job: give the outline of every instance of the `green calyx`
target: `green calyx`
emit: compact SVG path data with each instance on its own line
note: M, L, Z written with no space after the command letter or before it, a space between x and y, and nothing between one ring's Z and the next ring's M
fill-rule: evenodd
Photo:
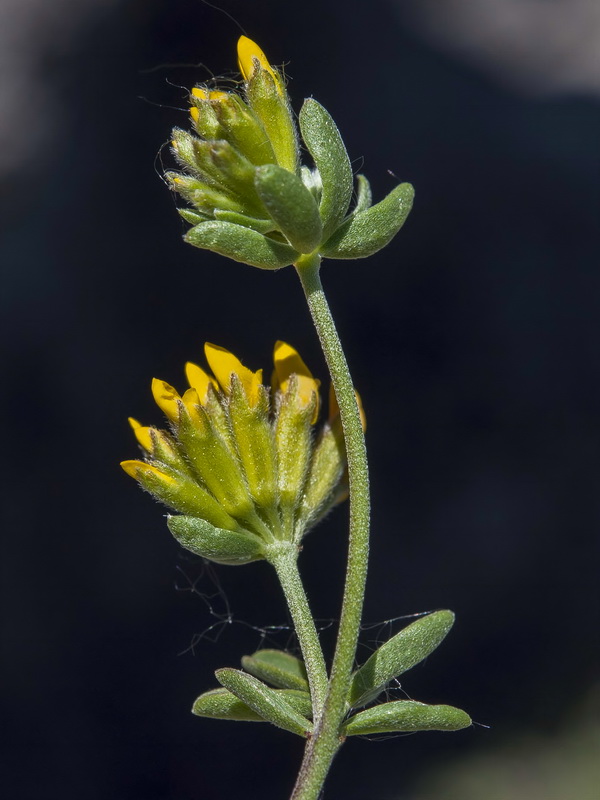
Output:
M299 262L303 255L313 254L335 259L365 258L388 244L402 226L412 206L413 190L409 184L401 184L380 202L372 206L369 184L364 176L357 175L356 205L351 209L354 179L351 163L339 132L329 113L314 99L306 99L298 117L302 141L314 163L314 168L299 165L299 135L281 74L267 63L255 58L244 82L244 94L198 88L191 92L193 134L176 128L173 132L173 153L183 171L166 173L170 186L194 208L179 212L193 226L184 239L190 244L259 268L273 270Z

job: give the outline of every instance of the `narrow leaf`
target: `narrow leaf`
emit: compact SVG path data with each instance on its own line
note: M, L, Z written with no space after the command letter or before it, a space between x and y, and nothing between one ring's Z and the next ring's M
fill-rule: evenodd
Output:
M324 244L320 251L323 256L334 259L357 259L369 256L386 246L403 225L411 209L414 196L414 189L409 183L403 183L396 187L382 201L366 210L349 217Z
M234 260L263 269L277 269L291 264L299 257L299 253L287 245L276 241L248 228L229 222L215 220L202 223L189 230L184 238L189 243L199 248L211 250Z
M198 716L217 719L240 721L254 721L261 722L268 721L228 690L224 688L217 688L202 694L193 704L192 713ZM276 695L284 700L302 716L308 717L312 716L312 707L310 695L306 692L291 690L275 690Z
M252 676L240 671L229 668L225 668L216 671L217 680L226 688L267 721L277 726L306 738L312 730L312 723L297 711L275 690L270 688Z
M349 696L349 704L354 707L364 705L376 698L391 680L410 669L424 659L435 650L448 633L454 622L454 614L446 609L421 617L398 633L374 652L365 664L354 674Z
M302 137L314 161L322 179L322 192L319 210L323 226L323 235L324 239L335 231L346 215L351 200L353 187L353 175L350 161L345 146L335 123L325 108L313 99L309 98L304 103L299 115L299 121Z
M181 515L179 516L168 516L167 523L172 534L182 546L194 553L216 563L228 565L239 565L262 559L264 555L262 541L251 532L233 531L217 528L213 526L205 520L196 517Z
M453 731L468 727L472 724L470 717L463 711L454 707L445 705L429 705L413 701L395 701L370 708L360 712L348 720L342 729L342 733L348 736L387 733L413 732L430 730Z
M252 656L243 656L242 665L246 671L258 678L282 689L292 689L307 691L309 687L306 675L306 670L303 662L290 654L279 650L267 649L255 652Z

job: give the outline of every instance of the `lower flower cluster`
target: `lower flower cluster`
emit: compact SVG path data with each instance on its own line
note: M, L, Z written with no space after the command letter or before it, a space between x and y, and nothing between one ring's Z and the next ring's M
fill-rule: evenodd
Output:
M307 531L347 495L345 450L337 405L331 394L328 420L317 429L319 414L319 381L314 378L295 349L280 340L274 347L274 369L270 387L263 383L261 370L253 373L225 348L206 343L205 355L212 374L192 362L184 368L189 386L182 396L170 384L154 378L152 385L154 399L169 421L169 430L144 426L131 417L130 423L143 453L143 460L122 461L122 468L160 501L180 513L167 519L172 534L188 549L217 563L240 564L268 557L269 551L283 541L298 544Z

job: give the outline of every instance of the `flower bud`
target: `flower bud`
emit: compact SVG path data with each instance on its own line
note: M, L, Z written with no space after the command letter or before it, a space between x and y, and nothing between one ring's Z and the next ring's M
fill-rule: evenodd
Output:
M340 425L334 427L326 423L315 446L312 460L306 484L301 513L307 524L321 519L332 507L337 499L335 493L343 478L346 467L345 447Z
M192 142L192 150L194 163L201 177L208 182L212 182L226 193L237 199L243 208L251 208L256 212L264 214L265 210L259 200L254 185L255 171L253 165L239 152L225 140L207 141L194 138Z
M210 93L203 89L197 87L192 90L190 98L191 106L190 113L195 131L202 137L209 140L222 138L224 134L223 129L216 112L220 98L214 98L215 102L211 102L209 98Z
M167 469L165 465L158 466L140 461L131 460L121 462L122 467L126 473L137 480L144 489L152 494L166 505L184 514L188 514L200 517L215 526L231 530L237 527L236 521L226 512L215 498L194 480L183 474Z
M254 114L252 110L238 95L229 94L214 105L215 113L223 131L222 137L226 139L253 163L259 165L275 162L275 155L273 145L260 119Z
M308 403L302 402L298 380L295 375L290 378L288 389L279 395L274 429L275 443L278 455L278 486L283 519L286 526L293 527L296 510L301 500L309 469L312 446L312 422L318 401L315 394Z
M246 84L246 90L249 104L261 121L272 144L277 164L283 168L293 173L298 170L298 147L296 130L286 93L283 89L280 81L275 78L273 70L268 71L259 65Z
M193 176L169 172L165 175L174 190L192 204L199 211L204 214L213 215L216 208L240 213L244 212L244 205L223 191Z

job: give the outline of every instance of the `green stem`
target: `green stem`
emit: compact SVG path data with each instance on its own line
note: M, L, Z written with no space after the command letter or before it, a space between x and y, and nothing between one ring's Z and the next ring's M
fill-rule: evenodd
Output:
M317 800L334 756L340 746L340 727L347 710L347 698L355 657L362 614L368 559L370 506L368 469L364 435L352 380L331 312L324 294L319 274L320 258L316 253L300 259L295 265L300 278L328 366L339 407L346 447L350 488L350 521L347 572L336 649L333 662L328 692L322 714L314 720L314 732L306 747L304 758L291 800Z
M327 670L318 635L297 566L297 551L295 546L280 551L269 556L270 563L274 566L285 595L305 663L313 707L313 716L317 718L322 712L328 685Z

